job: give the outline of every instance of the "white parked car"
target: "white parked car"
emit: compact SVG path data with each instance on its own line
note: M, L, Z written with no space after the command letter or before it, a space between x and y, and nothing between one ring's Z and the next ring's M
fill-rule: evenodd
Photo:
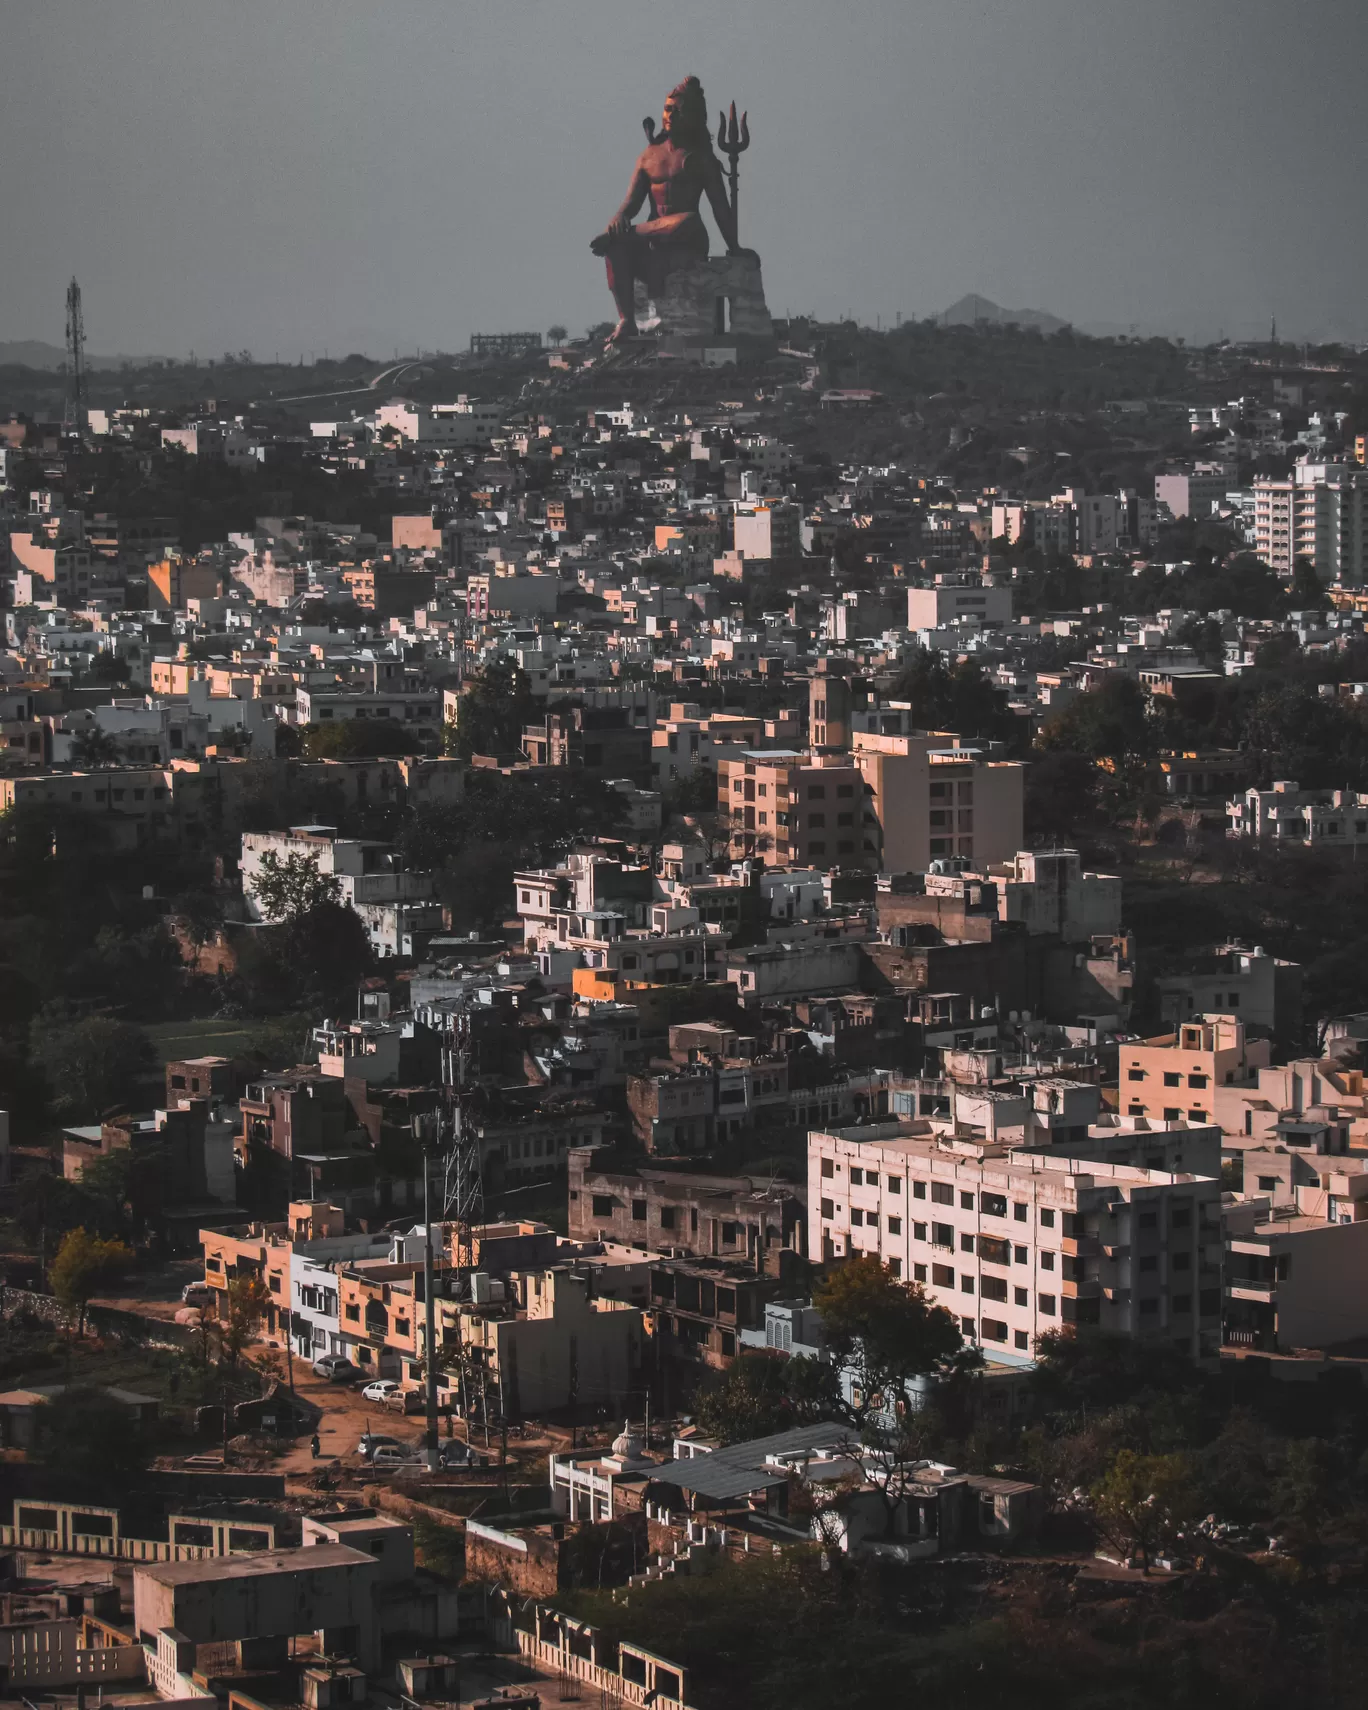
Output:
M369 1460L372 1467L379 1470L393 1470L418 1465L418 1458L412 1450L402 1445L381 1445L372 1451Z
M367 1384L362 1391L363 1398L368 1401L383 1405L389 1396L400 1387L396 1380L382 1379Z

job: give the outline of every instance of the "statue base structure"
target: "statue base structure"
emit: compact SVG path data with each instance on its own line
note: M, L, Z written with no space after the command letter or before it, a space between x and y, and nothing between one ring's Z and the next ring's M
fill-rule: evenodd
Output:
M687 263L667 273L663 287L652 296L641 279L635 286L637 319L640 332L654 335L671 344L714 345L733 343L749 347L757 341L774 342L773 326L764 295L760 259L754 251L741 251Z

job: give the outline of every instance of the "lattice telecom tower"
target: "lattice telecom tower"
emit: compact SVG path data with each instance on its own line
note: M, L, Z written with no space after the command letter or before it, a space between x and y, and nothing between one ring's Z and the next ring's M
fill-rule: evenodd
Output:
M88 406L88 390L85 357L85 334L83 322L82 295L78 281L73 275L66 296L66 323L65 332L67 375L67 421L78 426L84 426L84 416Z
M459 1273L469 1271L474 1263L472 1230L485 1220L479 1136L471 1125L468 1129L463 1104L469 1061L470 1019L464 1006L450 1015L442 1047L443 1110L440 1131L443 1190L442 1220L456 1224L455 1262Z

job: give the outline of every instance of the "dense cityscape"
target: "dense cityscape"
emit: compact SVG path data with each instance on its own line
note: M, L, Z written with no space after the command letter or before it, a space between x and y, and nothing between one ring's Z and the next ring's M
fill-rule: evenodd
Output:
M596 239L616 313L588 329L476 331L463 349L370 357L92 359L98 278L64 284L65 348L0 347L0 1705L225 1707L882 1705L930 1691L958 1704L1357 1703L1366 1673L1351 1629L1368 1602L1368 947L1368 345L1104 334L976 296L886 325L775 314L737 218L751 128L687 79L671 91L619 210Z

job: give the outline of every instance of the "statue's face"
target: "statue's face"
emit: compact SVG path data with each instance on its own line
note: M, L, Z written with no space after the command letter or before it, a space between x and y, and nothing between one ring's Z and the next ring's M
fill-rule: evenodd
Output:
M666 134L672 134L681 116L679 105L674 96L670 95L666 98L663 109L663 128Z

